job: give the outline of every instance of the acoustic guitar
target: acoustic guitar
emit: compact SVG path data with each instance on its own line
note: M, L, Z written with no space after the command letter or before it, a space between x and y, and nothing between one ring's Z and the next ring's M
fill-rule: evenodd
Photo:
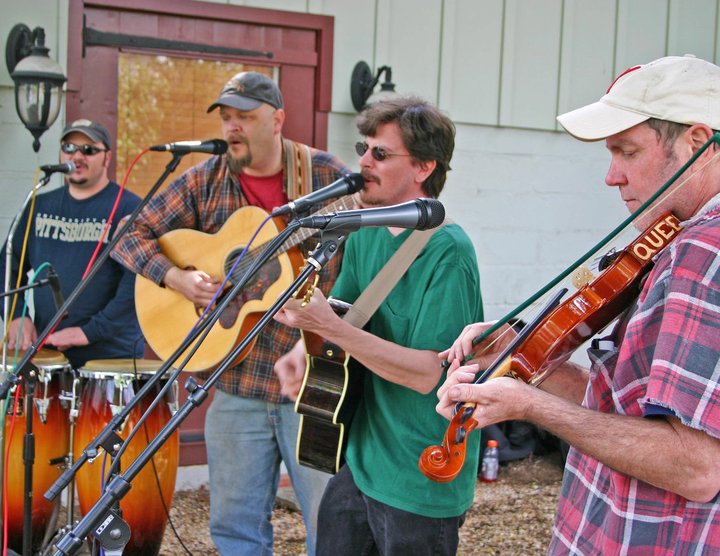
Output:
M362 375L365 368L337 346L317 335L306 331L301 331L306 350L306 372L295 406L296 412L300 414L300 422L296 450L297 459L300 464L332 474L336 473L344 462L344 454L351 422L362 392ZM330 297L329 303L338 315L343 316L352 305Z
M183 369L192 372L211 370L223 362L263 315L291 284L304 262L298 244L317 232L313 229L301 228L290 236L267 263L258 271L251 283L235 297L222 313L197 351ZM252 236L269 214L257 207L247 206L235 211L216 234L210 234L190 229L173 230L161 236L158 240L162 253L181 269L200 269L212 276L226 276ZM172 355L195 325L204 310L173 289L160 286L137 274L135 288L136 310L140 326L148 344L163 361ZM230 284L240 280L266 246L278 233L283 224L282 219L273 219L265 224L248 251L230 276ZM323 213L354 208L353 196L345 196L323 208ZM254 341L234 361L241 362L253 347ZM184 361L185 353L177 360Z

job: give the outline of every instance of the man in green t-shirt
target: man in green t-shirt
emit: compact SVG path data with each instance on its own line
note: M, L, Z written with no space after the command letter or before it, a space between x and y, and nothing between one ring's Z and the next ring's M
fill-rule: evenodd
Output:
M445 376L436 354L450 344L466 324L482 314L478 267L471 241L458 225L449 223L436 232L363 329L355 328L337 316L318 289L306 306L293 299L275 316L279 322L317 334L343 349L364 367L362 394L350 428L344 465L328 484L319 509L317 555L390 554L456 554L459 528L473 499L479 452L479 434L468 439L466 464L454 482L432 483L418 468L418 457L427 446L439 443L448 425L435 411L437 388ZM455 128L450 119L435 107L415 97L375 103L360 114L357 125L365 140L357 145L365 188L358 196L362 208L394 205L421 197L437 198L443 188L453 151ZM342 268L331 295L353 303L412 231L401 228L364 228L348 236ZM297 397L305 371L305 346L301 343L274 365L285 395Z

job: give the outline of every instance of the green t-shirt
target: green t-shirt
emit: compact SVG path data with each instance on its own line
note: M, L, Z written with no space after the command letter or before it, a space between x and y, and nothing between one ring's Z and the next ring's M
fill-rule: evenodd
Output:
M433 392L424 395L366 371L364 375L363 394L350 428L346 459L358 488L367 496L398 509L433 518L442 518L460 515L472 504L479 456L479 433L469 434L465 465L455 480L448 483L437 483L425 477L418 468L418 457L427 446L441 444L449 422L436 412L436 390L444 381L444 375ZM483 317L478 268L473 245L463 230L455 224L449 224L437 231L370 320L368 329L372 334L405 347L439 351L448 348L467 324L480 321ZM342 269L332 292L334 297L353 303L412 231L406 230L394 238L386 228L366 228L350 235L346 245Z

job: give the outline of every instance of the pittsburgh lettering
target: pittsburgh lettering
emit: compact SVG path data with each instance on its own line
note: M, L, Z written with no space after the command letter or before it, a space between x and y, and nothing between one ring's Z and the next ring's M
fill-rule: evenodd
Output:
M89 218L84 220L76 219L67 220L67 219L45 214L37 214L35 221L35 235L39 238L48 238L70 243L79 242L98 242L106 225L106 219L99 221ZM106 235L103 240L104 243L108 243L109 239Z

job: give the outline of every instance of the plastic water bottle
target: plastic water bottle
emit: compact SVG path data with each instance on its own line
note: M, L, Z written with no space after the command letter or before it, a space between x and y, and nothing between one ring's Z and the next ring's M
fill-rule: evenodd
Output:
M483 454L481 472L481 481L486 482L494 482L497 478L499 466L499 459L498 444L497 440L489 440Z

